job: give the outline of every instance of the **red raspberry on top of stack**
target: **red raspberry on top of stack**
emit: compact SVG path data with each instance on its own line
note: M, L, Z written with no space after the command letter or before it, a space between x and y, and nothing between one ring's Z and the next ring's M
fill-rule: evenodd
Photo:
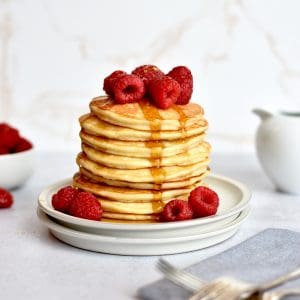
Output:
M146 88L150 82L151 81L162 77L165 75L157 66L153 65L143 65L136 68L136 69L132 71L132 74L136 75L142 79L145 84Z
M178 82L181 88L181 92L175 104L179 104L184 105L190 102L193 90L193 79L191 71L187 68L183 66L179 66L174 68L168 73L168 77L169 76Z
M157 107L162 109L166 109L175 104L181 92L181 90L180 86L177 81L173 80L171 77L165 76L164 77L156 79L151 81L149 85L149 93L154 102Z
M118 70L112 73L104 79L103 88L104 91L109 95L113 95L113 87L116 80L123 75L126 75L126 72Z
M174 104L184 105L189 103L193 90L193 79L191 71L186 66L180 66L173 68L166 76L156 65L143 65L134 69L130 75L125 72L120 70L115 71L104 79L103 90L109 95L119 104L123 104L137 102L147 97L160 109L167 109Z
M143 98L143 97L145 93L145 86L143 82L138 76L125 74L125 75L120 76L115 82L113 86L113 91L116 102L120 104L135 102Z

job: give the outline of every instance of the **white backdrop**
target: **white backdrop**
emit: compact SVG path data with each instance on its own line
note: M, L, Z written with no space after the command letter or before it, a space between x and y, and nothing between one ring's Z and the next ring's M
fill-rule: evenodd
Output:
M115 69L132 70L135 66L149 63L157 65L166 71L177 65L188 65L192 70L195 80L194 100L204 106L210 125L209 139L215 152L244 151L254 151L253 138L258 121L250 110L257 106L270 106L278 108L300 108L300 0L167 0L163 1L121 0L100 1L96 0L12 0L0 2L0 120L6 120L19 127L35 144L38 149L63 151L79 149L78 129L78 117L87 111L91 97L101 94L103 78Z

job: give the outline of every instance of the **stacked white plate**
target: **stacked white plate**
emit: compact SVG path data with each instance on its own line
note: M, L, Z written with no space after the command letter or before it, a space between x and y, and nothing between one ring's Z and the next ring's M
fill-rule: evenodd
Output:
M71 184L71 179L61 181L46 188L39 196L37 213L40 219L55 237L64 242L73 246L84 249L94 251L113 254L130 255L159 255L172 254L196 250L208 247L224 241L234 235L248 215L250 210L249 203L251 194L248 188L243 184L237 181L218 175L210 175L204 180L210 187L218 193L220 200L220 204L217 214L213 216L191 220L165 223L141 224L111 223L89 220L77 218L54 210L51 203L52 195L57 192L60 188Z

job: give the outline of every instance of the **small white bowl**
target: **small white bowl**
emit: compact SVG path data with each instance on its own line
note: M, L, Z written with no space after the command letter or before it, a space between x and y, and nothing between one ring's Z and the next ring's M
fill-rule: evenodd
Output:
M34 148L17 153L0 155L0 187L7 189L12 189L20 186L32 175L34 168Z

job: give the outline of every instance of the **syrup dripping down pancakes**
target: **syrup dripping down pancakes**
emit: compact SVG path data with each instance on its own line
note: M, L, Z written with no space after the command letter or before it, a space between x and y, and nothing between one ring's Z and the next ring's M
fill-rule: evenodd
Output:
M94 98L90 104L90 113L85 115L80 118L81 131L80 136L82 143L82 152L78 154L76 161L80 171L73 176L73 186L94 194L100 202L104 211L103 216L103 221L112 222L122 221L127 222L156 222L166 203L175 198L186 200L191 190L198 186L203 185L203 180L209 172L209 155L211 150L210 146L205 140L205 134L208 124L204 117L204 111L200 105L192 103L185 105L174 105L166 110L159 109L147 101L124 104L117 104L107 96Z

